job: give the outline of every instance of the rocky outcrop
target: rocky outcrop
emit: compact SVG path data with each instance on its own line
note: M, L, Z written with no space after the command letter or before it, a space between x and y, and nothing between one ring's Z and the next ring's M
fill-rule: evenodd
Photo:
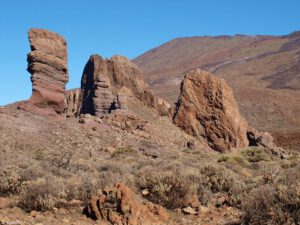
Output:
M267 132L260 132L253 128L251 128L247 131L247 135L249 142L249 146L258 146L270 149L276 149L277 147L275 143L271 134Z
M169 219L168 213L160 206L150 203L151 202L144 203L136 196L130 188L123 184L118 184L111 188L106 188L103 190L103 194L97 195L92 196L89 204L85 210L85 213L92 218L98 220L103 220L115 225L157 225L161 225L166 224Z
M28 33L31 50L27 57L28 65L28 70L31 74L32 88L32 96L26 103L21 105L20 108L29 111L51 113L51 112L59 114L64 113L66 105L65 104L65 95L66 93L65 86L68 80L67 57L67 47L65 39L61 36L55 33L41 29L31 29Z
M167 114L170 108L167 103L155 96L149 87L145 82L142 74L135 64L130 61L126 58L121 56L117 56L104 60L100 55L92 55L86 65L83 74L81 84L81 96L80 98L82 102L81 113L86 114L86 113L100 117L110 113L114 110L119 109L128 110L128 98L136 98L144 104L157 110L161 114Z
M239 109L235 100L231 89L223 79L220 79L209 73L198 69L194 69L187 72L184 79L181 84L181 92L177 103L173 113L173 120L176 125L180 127L188 133L200 139L204 139L212 149L222 152L230 150L234 148L240 148L248 146L247 133L247 123L240 114Z
M81 103L79 99L80 97L80 89L71 89L73 90L68 90L66 96L66 116L68 117L77 116L79 112L81 107Z

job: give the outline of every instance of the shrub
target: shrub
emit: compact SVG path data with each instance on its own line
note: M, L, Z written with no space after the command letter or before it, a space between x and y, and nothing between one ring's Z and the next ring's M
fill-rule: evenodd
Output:
M22 181L20 174L20 170L18 167L12 166L8 166L10 167L6 167L0 170L0 194L3 195L11 194L15 194L19 193L21 189Z
M138 152L134 149L130 147L119 147L119 149L118 147L114 153L113 151L113 154L111 156L112 158L116 158L122 156L135 156Z
M149 191L149 195L147 197L149 200L155 203L160 204L169 209L173 209L184 206L185 198L189 195L197 192L196 185L193 184L199 179L192 174L187 175L180 174L178 170L173 171L171 170L158 172L154 172L150 170L144 171L139 175L137 177L136 182L137 186L141 189L146 189Z
M248 148L243 150L241 153L249 162L255 162L266 161L270 161L270 157L267 154L265 150L266 149L255 147L250 147Z
M224 155L220 157L217 162L225 162L230 164L237 165L244 167L248 166L249 162L243 157L239 155Z
M242 209L244 213L243 218L243 222L246 224L268 224L272 225L289 224L300 224L300 201L299 190L300 186L289 186L291 187L281 185L276 187L268 185L260 188L255 189L246 196L242 203Z
M19 204L21 208L27 211L35 210L42 211L48 210L52 210L55 205L56 200L60 197L59 194L59 185L58 185L56 180L52 177L47 177L49 178L38 178L35 180L26 182L26 183L21 193L20 200Z

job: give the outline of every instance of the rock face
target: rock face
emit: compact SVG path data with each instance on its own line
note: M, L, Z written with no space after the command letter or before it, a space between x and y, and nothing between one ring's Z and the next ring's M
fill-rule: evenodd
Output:
M56 33L41 29L31 29L28 33L30 43L31 51L28 55L27 59L28 63L28 70L31 74L31 79L33 87L32 95L28 102L21 106L21 108L30 111L48 110L60 114L64 113L66 105L65 104L65 86L68 80L67 57L67 47L65 39Z
M167 114L170 108L167 103L160 99L155 97L148 85L144 82L142 74L135 64L130 61L126 58L121 56L116 56L105 60L98 55L92 55L85 67L82 78L81 85L81 96L80 98L82 102L81 113L86 114L86 113L100 117L110 113L114 110L118 109L122 109L126 110L128 108L127 99L131 97L136 98L144 104L157 110L161 114Z
M66 116L68 117L77 116L79 112L81 107L81 103L79 99L80 97L80 89L72 89L67 91L66 100Z
M193 69L186 73L185 77L181 84L181 92L177 103L173 113L173 120L176 125L180 127L188 133L200 139L204 139L212 149L222 152L227 151L233 148L240 148L248 146L247 133L247 123L240 114L239 109L235 100L231 89L223 79L220 79L209 73L198 69Z
M86 214L94 219L107 221L115 225L157 225L161 225L165 224L169 220L169 216L165 210L161 207L157 205L150 203L142 203L138 198L132 191L131 189L123 184L118 184L111 188L107 188L103 190L103 194L92 196L92 197L88 206L85 210Z

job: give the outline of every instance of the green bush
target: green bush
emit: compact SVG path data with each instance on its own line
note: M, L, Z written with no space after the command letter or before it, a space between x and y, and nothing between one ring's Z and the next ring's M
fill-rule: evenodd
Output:
M265 161L269 161L271 160L267 153L265 149L256 147L250 147L248 148L243 150L241 153L248 161L252 163L255 162Z
M111 156L113 158L121 157L122 156L136 156L138 152L134 149L130 147L120 147L116 149Z

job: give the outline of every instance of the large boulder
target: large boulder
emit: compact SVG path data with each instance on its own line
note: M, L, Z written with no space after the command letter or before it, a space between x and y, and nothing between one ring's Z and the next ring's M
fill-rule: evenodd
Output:
M85 114L87 113L93 115L101 117L104 115L110 114L113 110L120 109L126 110L128 107L128 98L133 98L137 99L142 103L157 110L161 114L167 114L169 109L170 108L166 102L156 97L143 79L143 75L134 63L130 61L126 58L121 56L115 56L110 59L104 59L98 55L92 55L84 68L81 84L81 97L82 105L80 113Z
M249 146L257 146L266 148L271 149L276 149L277 147L271 134L267 132L260 132L253 128L249 128L247 132L247 136L249 141Z
M50 113L53 112L59 114L64 113L66 105L65 104L65 95L66 93L65 86L68 81L67 54L67 47L65 39L61 36L55 33L41 29L30 29L28 34L31 50L27 57L28 65L28 70L31 74L32 88L32 96L26 103L21 105L20 108L28 111L41 112L45 111Z
M198 69L194 69L187 72L181 84L181 92L176 106L173 110L173 120L176 125L180 127L189 134L203 140L204 139L212 149L221 152L227 151L236 148L242 148L248 146L247 133L247 123L243 117L240 114L238 106L234 98L232 90L223 79L220 79L210 73Z
M116 225L160 225L167 224L169 217L168 213L160 206L154 204L149 202L142 202L133 192L130 188L123 184L117 184L113 187L105 188L102 194L98 195L95 195L91 197L89 205L85 208L84 212L90 217L97 220L101 220L105 223L106 222Z

